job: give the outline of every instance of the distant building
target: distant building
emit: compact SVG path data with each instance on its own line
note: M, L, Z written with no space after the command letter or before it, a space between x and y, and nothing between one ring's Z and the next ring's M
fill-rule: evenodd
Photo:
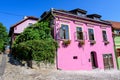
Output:
M118 69L120 69L120 22L112 21L110 21L112 25L113 34L115 46L115 53L117 61Z
M10 44L11 46L17 35L18 36L22 31L23 33L24 29L33 24L35 24L38 20L38 18L30 16L25 16L24 19L10 27L9 35L11 38Z
M41 16L41 20L46 20L44 19L50 20L51 24L51 33L56 41L58 41L59 45L59 48L57 49L56 58L56 65L58 69L65 70L90 70L98 68L99 69L109 69L113 68L116 69L116 61L114 53L114 45L112 35L112 30L111 23L107 22L108 21L101 20L101 16L97 14L95 14L87 15L87 11L78 8L73 10L68 11L64 10L51 9L50 11L46 12L44 12Z
M3 53L9 54L10 52L10 47L11 46L7 45L5 47L5 52Z

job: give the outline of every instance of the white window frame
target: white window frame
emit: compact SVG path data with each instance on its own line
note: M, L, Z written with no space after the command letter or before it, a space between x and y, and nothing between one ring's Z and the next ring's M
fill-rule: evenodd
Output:
M71 35L70 28L70 24L62 22L61 21L59 28L63 27L60 25L64 24L62 25L68 25L69 37L68 41L69 40L71 40ZM64 40L66 39L61 39L61 38L59 39ZM60 35L59 34L59 36L60 36Z
M108 38L107 31L106 30L102 30L102 37L103 41L105 41L103 37L103 31L107 32L106 33L107 39L108 42Z
M79 40L77 37L77 27L82 29L82 33L84 31L82 26L78 25L76 25L76 39ZM84 39L84 32L83 34L83 41ZM81 40L82 40L82 39L81 38Z
M96 40L95 36L95 32L94 28L88 27L87 32L88 32L88 36L88 40L91 41L89 37L89 31L88 31L89 29L93 29L94 36L94 40L92 41L96 41L95 38Z

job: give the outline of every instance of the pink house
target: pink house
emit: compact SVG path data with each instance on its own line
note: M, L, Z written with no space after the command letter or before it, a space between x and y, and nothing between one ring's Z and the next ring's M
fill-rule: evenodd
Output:
M9 35L11 38L11 44L12 44L16 37L18 35L23 32L25 28L31 25L36 23L38 20L38 18L30 16L25 16L24 19L10 27Z
M83 10L78 8L78 9L71 10L69 11L52 9L48 12L44 12L41 17L42 20L50 18L51 21L51 26L52 32L54 39L58 41L59 45L59 48L57 49L56 58L56 65L58 69L65 70L85 70L100 69L112 69L112 68L116 69L116 61L114 53L114 47L112 35L111 25L109 22L102 20L100 15L96 14L86 15L87 11ZM51 17L52 14L52 18L49 17Z

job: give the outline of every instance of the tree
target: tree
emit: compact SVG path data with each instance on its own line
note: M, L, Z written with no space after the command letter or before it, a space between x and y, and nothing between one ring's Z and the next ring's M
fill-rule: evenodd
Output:
M8 35L6 27L1 23L0 24L0 51L3 51L4 50L4 46L8 43Z
M43 21L38 23L37 23L25 29L24 32L19 35L16 39L13 46L13 50L16 55L15 57L19 58L21 60L32 60L30 59L38 61L53 63L54 62L55 52L57 48L57 42L52 38L51 34L51 30L49 26L49 22L45 21Z

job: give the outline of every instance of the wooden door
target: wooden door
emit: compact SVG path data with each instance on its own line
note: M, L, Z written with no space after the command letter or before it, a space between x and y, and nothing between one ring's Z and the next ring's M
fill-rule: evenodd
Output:
M120 57L120 49L119 47L116 51L117 55L117 57Z
M112 54L104 54L103 56L104 68L105 69L110 69L114 67L113 62Z
M96 52L91 52L91 60L92 68L94 69L98 67L97 60Z

